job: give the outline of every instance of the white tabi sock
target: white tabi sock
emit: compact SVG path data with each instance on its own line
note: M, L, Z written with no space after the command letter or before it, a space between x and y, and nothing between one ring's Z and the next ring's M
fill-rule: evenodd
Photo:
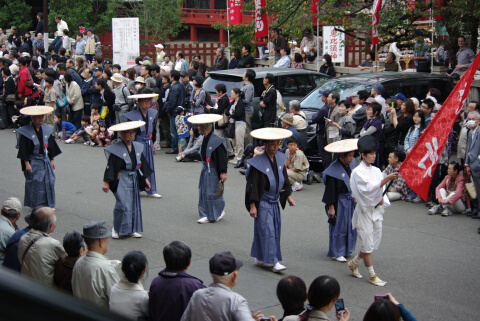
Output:
M369 267L366 267L368 271L370 278L374 277L375 276L375 272L374 271L373 266Z
M354 263L358 265L362 260L362 258L360 258L358 254L357 254L354 259L353 258Z

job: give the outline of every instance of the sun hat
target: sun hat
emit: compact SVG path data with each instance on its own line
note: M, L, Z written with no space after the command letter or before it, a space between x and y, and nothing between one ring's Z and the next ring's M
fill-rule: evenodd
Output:
M204 124L213 123L218 121L222 119L223 116L222 115L214 114L202 114L198 115L195 115L188 118L188 122L194 124Z
M119 73L115 73L111 78L112 82L122 83L123 81L123 76Z
M145 80L144 77L140 76L139 76L137 77L136 77L134 82L137 83L141 83L145 84Z
M47 106L31 106L29 107L25 107L21 109L20 108L20 113L24 115L33 116L37 116L49 114L55 110L51 107Z
M287 138L293 135L293 133L289 130L281 128L277 128L269 127L270 128L265 128L257 129L251 132L251 136L258 139L265 140L278 140Z
M293 126L293 115L289 113L285 113L280 119L287 124Z
M129 122L125 122L114 125L108 128L109 131L126 131L134 129L139 128L146 125L146 122L142 121L127 121Z
M327 145L324 149L328 152L331 153L341 153L350 152L358 149L358 140L360 139L345 139L343 140L337 141Z
M158 44L154 45L155 48L164 49L164 46L161 44Z
M145 94L140 94L130 95L126 98L131 99L144 99L158 97L159 95L160 94L152 93L149 93Z

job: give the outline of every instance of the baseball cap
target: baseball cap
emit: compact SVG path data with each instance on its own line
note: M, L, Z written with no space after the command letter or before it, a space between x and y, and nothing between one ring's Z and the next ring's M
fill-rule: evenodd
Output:
M331 91L329 90L320 90L319 93L323 96L328 97L330 95Z
M103 63L104 65L107 64L112 65L112 63L113 63L111 59L105 59Z
M181 77L189 77L188 72L186 71L181 71L180 74Z
M93 69L94 73L96 71L102 71L103 73L103 67L99 66L98 66Z
M359 95L359 91L358 91L354 92L354 93L349 96L351 97L358 97Z
M396 95L389 97L391 98L403 101L406 99L405 95L402 93L397 93Z
M164 46L161 44L158 44L154 45L155 48L164 49Z
M210 259L209 264L210 272L213 274L223 276L228 275L243 266L243 262L236 259L230 251L223 252L217 253Z
M14 197L11 197L6 200L5 199L3 206L3 210L8 213L20 213L22 209L22 205L19 199Z

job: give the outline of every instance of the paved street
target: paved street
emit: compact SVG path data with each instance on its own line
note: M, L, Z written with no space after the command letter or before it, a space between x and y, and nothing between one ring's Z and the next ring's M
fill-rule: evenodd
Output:
M225 189L226 215L223 221L213 224L197 225L198 180L201 163L175 163L174 156L166 155L162 149L155 157L158 191L163 197L159 200L142 197L144 237L139 239L110 240L109 258L121 260L128 251L141 250L147 254L150 268L144 285L148 289L151 281L164 266L162 252L164 246L174 240L183 240L192 247L193 257L189 273L202 279L207 286L211 280L208 268L208 260L216 252L229 250L245 263L234 290L246 298L251 309L261 310L267 315L281 317L282 309L275 295L278 280L288 274L300 276L308 286L315 277L326 274L336 277L341 286L341 296L352 315L350 320L362 320L366 310L373 301L374 295L390 292L419 320L475 320L478 316L478 296L480 289L478 274L480 263L480 236L477 232L480 222L458 214L452 217L428 216L426 206L402 202L395 202L386 212L383 228L383 238L379 250L373 253L374 270L388 283L384 289L368 284L368 274L363 264L360 269L364 279L353 278L346 264L335 262L326 256L328 248L328 226L323 203L321 201L325 185L316 183L293 195L298 205L282 211L282 247L283 263L289 268L282 274L276 274L254 265L249 255L253 234L253 222L244 206L245 178L230 166ZM111 227L114 197L101 191L104 170L106 163L103 148L91 148L78 143L73 145L61 144L62 154L55 160L56 166L57 228L52 236L61 240L66 232L73 229L81 231L84 223L90 220L105 220ZM15 136L10 129L0 132L1 167L0 178L0 202L11 195L23 200L24 181L15 147ZM19 224L22 229L26 224L22 217ZM336 319L331 311L329 319Z

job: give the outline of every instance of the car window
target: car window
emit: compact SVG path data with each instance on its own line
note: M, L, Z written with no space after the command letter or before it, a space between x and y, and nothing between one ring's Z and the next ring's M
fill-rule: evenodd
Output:
M262 93L265 89L265 86L263 84L263 78L257 78L259 79L255 79L254 84L255 93L255 97L260 97Z
M356 83L352 82L346 82L339 80L329 80L322 85L323 86L318 87L313 91L306 97L301 101L301 108L308 108L319 109L324 105L321 101L321 96L319 92L321 90L328 90L336 92L340 94L340 100L343 100L350 96L355 92L361 90L370 90L371 86L365 86L365 84Z
M233 88L242 88L243 84L243 82L242 78L222 75L212 75L206 79L203 85L204 90L205 90L213 94L215 94L216 93L215 86L220 83L221 83L225 84L228 96Z
M442 95L440 101L437 103L442 104L446 99L450 93L452 91L453 87L452 83L447 79L433 79L435 80L431 80L429 84L429 88L434 88L439 89Z
M283 75L278 77L278 89L283 96L306 96L314 87L310 82L308 75Z
M406 83L402 83L402 91L403 93L407 98L414 97L420 100L424 99L429 89L428 83L426 82L419 82L414 81Z
M312 74L313 79L315 83L316 88L317 87L322 85L326 82L327 82L329 78L328 77Z

